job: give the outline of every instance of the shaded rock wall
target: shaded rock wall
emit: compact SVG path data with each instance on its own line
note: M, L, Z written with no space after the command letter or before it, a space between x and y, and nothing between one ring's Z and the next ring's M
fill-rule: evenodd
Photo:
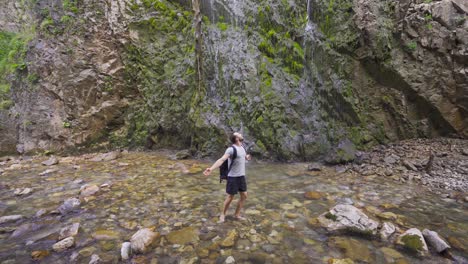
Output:
M20 25L32 21L37 25L35 38L29 43L26 68L16 72L12 81L11 96L15 104L9 111L10 122L15 124L14 132L18 151L75 149L81 147L162 147L189 148L204 155L217 154L223 146L227 133L241 129L255 145L253 151L264 156L285 159L312 159L327 153L332 147L349 139L359 148L405 138L455 135L467 138L467 35L466 4L458 0L448 0L426 3L419 1L328 0L292 1L239 1L203 0L201 6L203 16L203 62L200 82L194 65L195 55L192 21L191 1L184 0L176 1L84 1L79 3L46 0L19 7L7 2L0 4L0 13L10 9L21 10L22 16L2 16L5 22L2 30L21 31Z

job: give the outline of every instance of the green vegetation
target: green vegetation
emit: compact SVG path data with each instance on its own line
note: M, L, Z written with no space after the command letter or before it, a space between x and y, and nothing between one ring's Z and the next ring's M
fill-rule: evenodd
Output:
M222 31L226 31L228 27L228 24L223 22L218 22L217 24L218 28Z
M11 107L13 103L10 99L10 85L6 78L17 70L23 70L26 68L26 64L24 60L26 55L27 49L27 44L31 38L31 33L27 34L25 33L21 34L17 34L3 31L0 31L0 109L7 109Z
M71 128L71 123L67 121L64 121L63 123L63 127L66 128Z
M325 218L329 219L333 221L336 221L337 220L337 216L329 212L328 211L325 215Z
M67 11L77 14L79 10L77 4L78 0L63 0L62 5L63 9L66 11Z
M405 47L406 47L407 50L411 52L415 51L417 47L417 43L414 41L410 41L412 42L407 43Z

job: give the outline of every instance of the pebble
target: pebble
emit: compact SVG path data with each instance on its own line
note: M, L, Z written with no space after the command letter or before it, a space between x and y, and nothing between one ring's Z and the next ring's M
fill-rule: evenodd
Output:
M101 262L101 261L100 257L96 254L93 254L91 257L89 264L97 264Z

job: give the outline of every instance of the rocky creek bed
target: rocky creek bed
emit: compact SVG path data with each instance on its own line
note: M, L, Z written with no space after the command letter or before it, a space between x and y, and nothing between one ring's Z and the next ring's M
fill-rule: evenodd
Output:
M391 167L388 162L365 157L358 164L341 167L313 166L308 170L308 164L248 163L249 196L245 208L246 221L237 221L230 217L222 224L216 223L224 193L224 185L220 184L216 175L206 178L201 174L208 162L193 160L174 160L168 153L114 152L103 154L89 154L76 157L46 157L40 156L5 159L0 163L0 263L227 263L465 263L468 256L468 214L466 198L466 174L461 170L462 189L457 191L456 197L444 197L421 184L424 176L418 181L397 177L393 180L378 171L397 167L404 161L397 145L388 149L375 150L380 154L371 154L385 160L390 153L400 157ZM460 172L458 166L435 159L435 172L444 164L448 170ZM437 149L436 157L450 157L452 152L440 156L445 150ZM463 158L464 148L451 149ZM403 174L408 171L395 169L392 176ZM427 155L421 155L413 159L426 159ZM362 173L372 169L372 173Z

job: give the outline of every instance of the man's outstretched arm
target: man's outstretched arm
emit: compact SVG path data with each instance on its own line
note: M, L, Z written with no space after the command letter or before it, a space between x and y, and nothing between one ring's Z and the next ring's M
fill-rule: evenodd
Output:
M208 168L204 171L204 175L207 176L211 174L211 172L217 168L218 168L222 165L224 161L228 159L230 155L228 154L224 154L221 158L216 161L210 168Z

